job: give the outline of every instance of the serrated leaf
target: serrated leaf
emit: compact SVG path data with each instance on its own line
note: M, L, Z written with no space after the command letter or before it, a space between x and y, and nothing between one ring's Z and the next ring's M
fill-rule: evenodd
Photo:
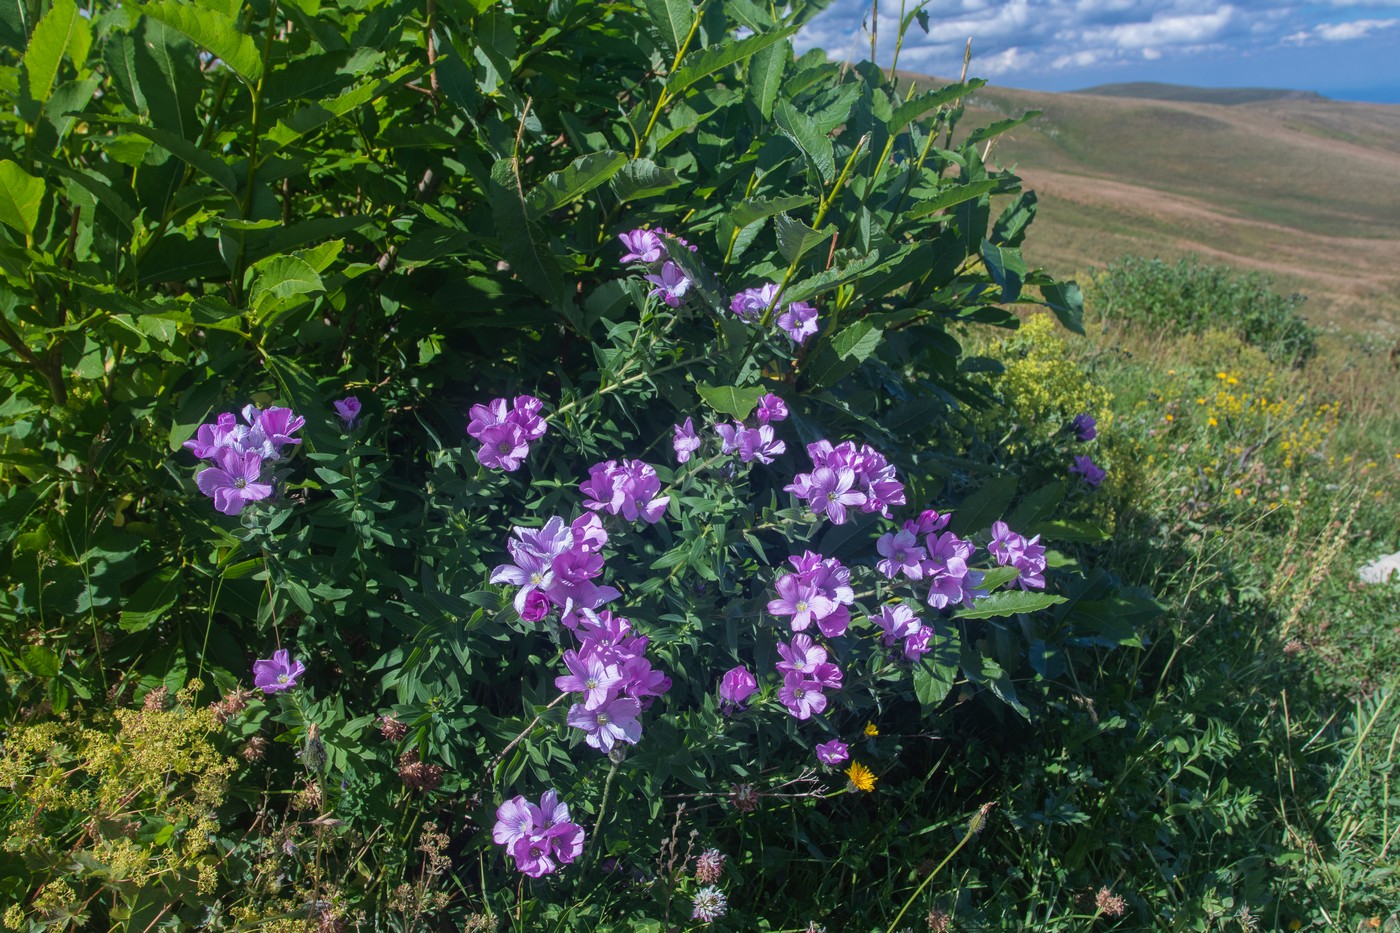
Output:
M255 85L264 71L261 56L256 40L239 30L234 16L210 7L177 0L159 0L153 3L137 4L136 9L179 32L220 60L235 74L250 85Z
M631 161L618 172L610 181L611 187L621 201L635 200L652 196L681 185L681 179L671 169L658 166L649 159L642 158Z
M1034 191L1028 190L1021 193L1017 199L1005 207L994 224L990 240L1004 246L1019 247L1036 212L1037 206L1037 196Z
M964 148L972 146L1001 134L1041 115L1041 111L1033 110L1027 112L1020 117L1004 119L973 131L964 142Z
M25 669L36 676L46 678L56 677L60 669L60 660L57 654L50 648L44 645L27 645L21 653L22 663Z
M979 589L994 590L1020 576L1020 570L1012 565L1007 567L995 567L984 572L982 581L978 585Z
M798 111L786 101L781 101L774 107L774 117L780 129L804 155L824 182L831 183L835 174L835 161L831 140L819 132L812 118Z
M781 85L783 74L791 57L792 49L790 43L779 43L767 47L755 53L749 64L746 91L765 120L771 119L773 110Z
M856 258L796 283L784 293L784 302L803 301L868 275L873 271L887 267L905 256L912 247L906 247L886 258L882 258L878 252Z
M926 92L903 103L894 109L892 116L886 122L886 129L892 135L900 133L912 122L924 114L949 102L968 95L986 84L985 79L972 79L966 83L949 85L935 91Z
M700 14L689 0L644 0L642 7L661 33L673 53L678 52L684 43L696 18Z
M779 213L776 217L774 224L780 252L789 263L794 262L817 246L827 242L836 232L835 227L829 225L818 231L785 213Z
M984 179L963 184L956 184L940 188L937 193L918 202L905 213L906 218L915 219L986 195L998 187L1000 182L993 179Z
M371 102L427 72L430 68L424 63L403 66L385 77L365 83L346 92L303 106L268 130L261 153L263 158L358 108Z
M883 338L883 331L868 320L860 320L844 328L831 339L831 344L840 359L862 363L872 355L879 347Z
M1002 590L976 601L972 609L960 609L953 614L956 619L981 619L1001 617L1037 611L1066 601L1065 597L1046 593L1017 590Z
M65 53L79 69L85 63L91 43L91 23L81 13L73 0L54 0L53 4L35 28L23 58L28 77L30 96L39 103L47 101L52 93Z
M109 117L98 114L83 114L85 118L93 122L108 122L123 126L126 130L149 140L196 169L230 194L237 194L239 186L237 178L231 166L210 152L200 149L191 142L177 134L131 120Z
M805 206L814 202L816 198L806 195L767 198L761 197L743 201L731 208L727 216L737 229L742 229L757 221L770 216Z
M1061 283L1040 284L1039 288L1045 303L1065 327L1075 333L1081 335L1085 333L1083 326L1083 309L1084 305L1082 292L1076 281Z
M18 231L27 238L32 236L46 189L44 179L29 174L12 160L0 160L0 221Z
M741 421L748 417L765 391L762 387L754 387L714 386L701 382L696 389L704 401L717 411Z
M535 216L550 212L606 182L621 170L628 162L627 156L619 152L608 150L580 156L564 169L550 174L529 192L527 203Z
M274 310L285 300L297 296L316 293L325 290L322 278L313 266L301 258L291 255L279 255L260 262L254 268L254 278L249 294L249 306L255 316L262 317Z
M742 39L728 39L706 48L690 52L681 60L680 66L666 79L666 90L670 95L676 96L701 79L728 66L745 60L762 50L784 41L795 32L797 27L790 26L768 33L761 33Z

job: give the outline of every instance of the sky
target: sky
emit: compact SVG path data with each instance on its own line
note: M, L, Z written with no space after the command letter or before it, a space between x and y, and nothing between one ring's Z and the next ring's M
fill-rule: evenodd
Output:
M1186 0L930 0L927 34L915 20L906 36L899 60L899 69L954 79L960 73L965 43L971 37L973 54L969 74L1003 86L1050 91L1076 90L1100 84L1145 81L1212 87L1262 87L1312 91L1337 99L1400 104L1400 0L1323 0L1308 3ZM798 50L821 47L835 60L870 58L869 18L873 0L835 0L798 34ZM879 0L878 61L890 65L899 23L899 0ZM911 12L917 0L907 0Z

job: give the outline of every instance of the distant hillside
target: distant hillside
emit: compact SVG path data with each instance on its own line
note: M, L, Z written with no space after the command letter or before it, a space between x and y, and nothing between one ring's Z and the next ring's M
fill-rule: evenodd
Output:
M1227 105L1237 105L1264 101L1293 100L1324 101L1328 99L1312 91L1260 88L1206 88L1150 82L1131 82L1100 85L1072 92L1078 94Z
M1314 95L1275 97L1235 105L983 87L971 99L960 132L1033 109L1043 115L995 140L989 159L1017 170L1040 197L1038 218L1025 247L1029 261L1066 275L1103 265L1127 253L1173 259L1190 253L1271 274L1280 289L1306 292L1308 317L1354 332L1379 332L1391 339L1400 332L1400 106L1333 101ZM900 75L928 88L947 82Z

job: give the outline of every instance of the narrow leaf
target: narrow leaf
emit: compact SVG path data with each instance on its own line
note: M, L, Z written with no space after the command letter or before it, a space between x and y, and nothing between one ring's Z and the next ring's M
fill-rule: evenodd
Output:
M955 84L922 94L907 101L896 107L886 126L889 133L893 135L899 133L911 123L926 113L952 101L970 94L985 85L985 79L973 79L965 84Z
M550 174L530 191L526 201L535 217L552 211L606 182L621 170L628 162L627 156L619 152L606 150L580 156L564 169Z
M488 196L503 254L523 283L558 310L566 312L572 307L567 285L558 258L549 250L549 241L530 218L513 159L500 159L493 165Z
M976 601L972 609L963 609L954 613L954 619L981 619L1001 617L1037 611L1066 601L1065 597L1052 594L1015 590L1003 590Z
M712 46L688 53L681 61L681 65L666 80L666 91L673 96L677 95L701 79L725 67L747 59L763 49L784 41L797 30L794 25L768 33L762 33L737 40L729 39Z
M636 200L652 196L678 186L683 182L672 169L660 167L650 160L642 158L631 161L618 172L610 181L613 190L621 201Z
M765 120L771 119L783 75L791 56L791 45L787 43L776 43L756 52L750 61L746 89L751 99Z
M905 214L910 220L930 214L988 194L1000 185L997 180L985 179L965 184L955 184L940 188L935 194L919 201Z
M1027 266L1018 248L998 246L985 238L982 242L982 257L991 277L1001 288L1000 302L1005 303L1015 302L1019 298L1027 271Z
M798 111L786 101L781 101L775 106L774 116L780 129L800 150L825 182L831 182L835 174L835 160L830 139L819 132L813 120L808 116Z

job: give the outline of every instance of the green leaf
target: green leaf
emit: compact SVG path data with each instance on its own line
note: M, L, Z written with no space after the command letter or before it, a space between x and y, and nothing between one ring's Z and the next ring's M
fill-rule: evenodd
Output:
M905 253L899 252L887 258L883 258L877 253L861 256L829 269L796 283L785 292L783 297L786 302L803 301L836 288L843 284L863 278L874 270L886 267L899 260ZM842 251L838 251L839 258Z
M38 220L39 212L46 189L45 180L30 175L14 162L0 159L0 221L18 231L27 238L31 237Z
M831 345L841 360L853 360L858 363L862 363L872 355L879 347L883 338L883 331L870 321L862 319L844 328L831 339Z
M1004 119L973 131L964 142L964 148L976 145L1023 124L1041 115L1041 111L1031 110L1019 117Z
M784 72L791 57L792 49L790 43L776 43L755 53L749 64L746 91L765 120L771 119Z
M1027 265L1018 248L998 246L983 238L981 255L991 277L1002 289L999 301L1003 303L1015 302L1019 297L1027 270Z
M1023 241L1030 223L1034 217L1037 206L1037 196L1035 192L1027 190L1003 210L994 225L990 239L994 242L1006 246L1019 246Z
M644 0L642 7L661 33L673 53L678 53L690 32L692 26L699 13L689 0Z
M666 91L673 96L678 95L699 80L723 68L749 58L758 52L785 40L797 30L794 25L771 32L756 34L740 40L728 39L709 47L690 52L681 60L680 66L666 80Z
M1066 601L1065 597L1046 593L1017 590L1002 590L976 601L972 609L960 609L953 614L956 619L981 619L1002 617L1041 610Z
M959 668L960 648L959 630L952 626L938 626L936 635L930 640L929 650L913 668L913 682L915 695L925 714L931 713L946 697L956 682Z
M1083 318L1084 303L1081 289L1075 281L1062 283L1048 283L1039 285L1040 292L1046 304L1066 328L1077 334L1084 335Z
M106 122L120 125L130 132L148 139L197 170L230 194L237 194L239 186L237 178L231 166L218 157L197 147L191 142L175 133L142 124L135 120L104 116L100 114L83 114L84 118L92 122Z
M743 201L731 208L727 216L728 220L733 223L736 229L742 229L757 221L770 216L805 206L814 202L816 198L806 195L768 197L760 197Z
M157 622L175 603L181 594L181 571L179 567L166 567L159 570L146 580L131 597L123 602L118 623L123 630L129 632L143 631Z
M44 678L51 678L56 676L60 669L60 661L58 656L50 647L43 645L28 645L22 650L21 657L24 668L36 676Z
M717 411L742 421L752 412L766 389L759 387L751 387L745 388L730 386L715 387L703 382L698 385L697 390L704 401Z
M886 129L892 135L898 134L912 122L924 114L949 102L968 95L986 84L985 79L973 79L967 83L949 85L935 91L926 92L903 103L896 107L892 115L886 122Z
M627 156L619 152L607 150L579 156L565 169L550 174L529 192L527 202L533 215L537 216L554 210L606 182L620 171L628 162Z
M1019 577L1020 573L1019 568L1012 566L1006 567L995 567L984 572L982 581L977 587L991 591L997 589L1003 585Z
M137 4L136 9L183 34L217 58L236 75L250 85L255 85L263 73L263 63L257 43L253 38L241 32L233 15L208 5L194 3L187 0L159 0L153 3Z
M937 193L930 197L921 200L906 212L905 216L910 219L916 219L985 195L997 188L1001 182L994 179L985 179L964 184L955 184L939 188Z
M1110 536L1103 528L1091 522L1083 521L1059 520L1039 523L1028 529L1028 533L1039 534L1052 541L1062 543L1097 543L1107 540Z
M818 131L811 117L798 111L786 101L779 101L774 110L774 116L780 129L805 156L824 182L831 182L835 174L835 159L830 139Z
M28 75L30 97L41 103L47 101L53 90L65 52L80 70L84 64L91 44L91 23L80 12L73 0L55 0L35 29L23 58L23 63Z
M559 261L549 246L549 240L530 218L513 159L501 159L494 164L491 171L491 184L488 196L503 254L524 284L556 309L567 314L572 309L571 319L576 329L581 329Z
M991 479L966 498L954 512L949 528L961 536L986 529L1002 515L1014 496L1018 483L1017 476L1005 476Z
M1006 520L1012 528L1024 528L1049 518L1063 500L1066 493L1066 485L1058 480L1051 482L1027 495Z
M400 86L427 72L430 68L424 63L406 65L384 77L361 85L349 91L303 106L268 130L261 151L262 159L319 128L381 97Z
M652 196L678 186L683 182L672 169L659 167L649 159L642 158L631 161L618 172L610 181L613 190L621 201L635 200Z
M254 276L249 295L249 305L254 315L261 318L286 305L289 299L324 291L324 283L318 272L305 260L294 255L276 255L257 263L253 268Z
M774 223L780 252L789 263L796 261L812 249L829 241L837 229L829 224L820 231L815 230L785 213L778 213Z

